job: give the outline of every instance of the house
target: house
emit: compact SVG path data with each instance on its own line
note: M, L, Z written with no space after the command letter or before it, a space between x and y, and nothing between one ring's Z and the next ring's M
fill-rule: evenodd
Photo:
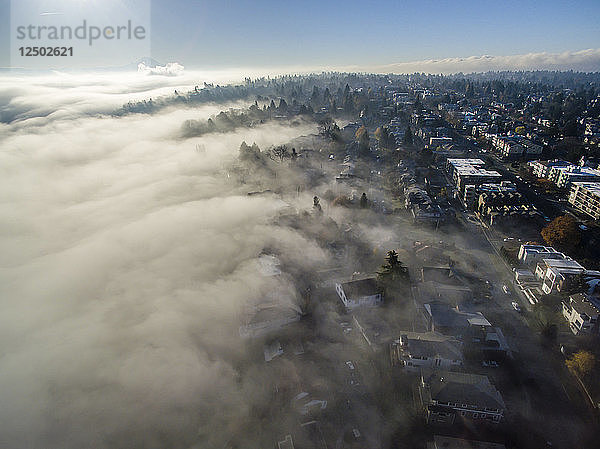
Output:
M458 305L473 299L473 292L464 279L457 275L456 271L452 268L448 266L423 266L421 270L421 279L423 283L419 288L430 297L440 299L444 299L446 303L450 303L454 305Z
M480 350L487 359L498 359L510 354L510 349L507 341L500 328L492 326L481 312L468 312L459 310L459 307L452 307L445 303L437 302L433 302L429 304L424 304L425 316L429 329L432 331L454 336L463 342L465 346Z
M434 441L427 444L427 449L506 449L506 446L502 444L489 442L469 440L445 436L434 435Z
M429 195L425 190L415 185L412 185L405 188L405 205L406 209L410 210L413 216L414 222L439 222L442 217L442 212L439 206L433 204Z
M576 276L585 272L585 268L577 262L571 258L559 259L551 259L545 258L536 265L536 275L542 282L542 291L546 294L563 291L569 286L569 282Z
M411 372L418 372L420 368L426 368L451 369L463 365L463 358L461 350L461 343L452 337L445 336L441 334L433 332L418 333L406 331L400 337L392 342L390 346L390 354L393 367L397 366Z
M589 301L584 294L579 293L574 295L569 296L568 300L562 301L562 311L563 315L568 322L571 330L575 335L584 334L598 334L599 326L598 327L600 311L596 305Z
M429 423L452 424L461 419L473 422L481 422L498 423L502 420L506 408L502 397L500 393L489 380L487 376L449 371L423 370L419 386L420 401L425 412Z
M361 306L379 306L383 301L383 294L377 283L376 278L369 278L342 283L336 283L335 287L339 297L342 302L347 309L352 309Z
M474 334L487 329L491 329L491 325L481 312L467 312L461 311L447 304L437 302L433 302L428 304L424 304L425 316L430 330L439 332L450 335L461 336L470 334Z
M248 308L244 315L243 322L239 329L239 333L242 338L255 338L272 333L300 320L302 313L301 309L292 302L287 303L275 300L275 293L272 292L273 300L258 304L252 307Z

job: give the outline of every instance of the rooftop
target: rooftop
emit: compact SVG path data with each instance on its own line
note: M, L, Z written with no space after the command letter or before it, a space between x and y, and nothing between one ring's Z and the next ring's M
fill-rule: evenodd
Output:
M370 296L375 295L379 293L379 288L376 281L375 277L356 280L344 283L341 284L345 294L349 298L356 298L366 296Z
M475 313L460 311L442 303L432 303L428 304L424 304L424 308L431 317L435 326L461 328L459 327L465 328L471 326L491 326L491 324L481 312L473 312Z
M547 259L545 258L541 261L548 267L549 267L561 270L567 270L571 269L580 270L584 269L584 267L576 261L572 259Z
M570 303L571 307L575 309L579 314L583 313L591 318L600 314L600 312L596 306L588 300L584 294L578 293L570 296Z
M394 343L399 343L404 351L412 356L423 357L433 357L437 356L449 360L462 360L462 354L460 350L460 343L454 339L435 332L418 333L412 332L406 332Z
M469 159L471 158L461 159L450 158L446 161L453 166L455 171L462 176L476 176L501 177L502 175L496 171L483 168L485 164L481 159Z
M595 196L600 197L600 182L575 182L574 185L586 190Z
M428 391L432 400L445 403L454 403L459 405L474 406L478 408L485 408L493 410L505 410L505 404L499 391L492 385L487 376L467 373L444 371L432 371L424 370L422 377L424 385L428 387Z

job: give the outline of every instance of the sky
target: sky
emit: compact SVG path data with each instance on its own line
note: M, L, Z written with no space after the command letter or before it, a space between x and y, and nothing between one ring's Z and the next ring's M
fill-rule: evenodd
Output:
M237 67L280 67L317 68L358 67L365 69L398 63L489 55L502 56L546 53L557 54L600 48L600 2L596 1L468 1L395 1L391 0L327 2L311 0L296 2L265 0L218 1L214 0L176 0L164 1L152 0L151 49L151 57L162 63L177 62L187 67L206 70ZM105 9L115 2L126 3L134 0L60 0L81 4L97 3ZM3 26L1 66L9 66L7 26ZM1 0L3 25L7 24L9 0Z
M188 1L176 0L168 3L155 2L153 6L153 55L160 59L170 56L189 64L255 65L284 64L324 64L328 65L377 64L478 55L506 55L543 52L557 53L600 47L600 1L573 2L569 1L467 1L359 1L327 2L310 0L299 2L289 2L266 0L230 2L216 1Z

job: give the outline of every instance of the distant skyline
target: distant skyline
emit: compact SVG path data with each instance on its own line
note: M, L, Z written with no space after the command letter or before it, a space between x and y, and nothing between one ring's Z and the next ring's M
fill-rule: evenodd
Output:
M537 54L563 55L559 66L537 67L523 67L524 58L514 59L516 68L558 68L582 70L600 70L600 1L594 1L485 1L470 2L448 1L394 1L390 0L329 2L306 0L299 2L262 0L227 2L216 0L181 0L161 1L153 0L152 7L151 56L162 63L177 62L186 67L205 70L246 67L278 68L283 67L322 69L354 67L358 70L381 70L383 66L428 71L442 71L439 64L431 64L430 60L450 60L451 71L457 71L462 58L470 58L467 71L489 66L489 60L471 58L486 55L497 57ZM127 4L127 0L85 0L106 8L116 1ZM8 0L1 0L3 25L7 23ZM0 66L9 66L8 54L4 50ZM1 42L8 48L9 36L5 33ZM508 69L513 60L506 58L501 61ZM544 59L529 58L533 65ZM411 62L422 62L423 70ZM579 55L571 60L569 54ZM44 1L51 6L53 1Z

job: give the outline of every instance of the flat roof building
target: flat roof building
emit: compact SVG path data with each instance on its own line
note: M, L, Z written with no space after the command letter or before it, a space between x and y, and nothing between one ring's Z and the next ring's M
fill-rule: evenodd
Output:
M560 171L558 178L556 182L557 186L563 188L569 188L572 183L577 182L600 182L600 171L589 167L583 167L575 166Z
M572 182L569 198L569 201L575 208L596 220L600 219L600 182Z
M549 178L550 172L553 167L567 167L573 165L570 162L556 159L558 160L540 161L532 161L528 163L528 164L532 170L533 175L539 178Z
M564 254L559 252L552 247L545 246L541 245L536 245L524 244L520 247L518 255L518 259L525 264L532 265L536 264L543 259L564 259L568 257Z
M488 183L496 183L502 178L501 174L494 170L488 170L484 168L485 164L481 159L464 159L448 158L446 165L446 169L453 180L457 188L461 195L464 194L465 186L476 186Z

